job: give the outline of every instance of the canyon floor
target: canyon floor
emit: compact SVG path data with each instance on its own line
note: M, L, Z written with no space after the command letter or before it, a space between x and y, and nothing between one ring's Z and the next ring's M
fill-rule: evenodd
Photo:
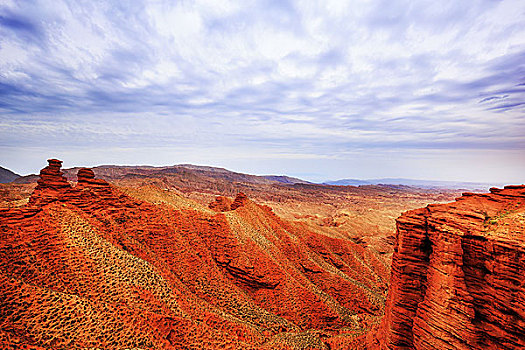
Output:
M453 276L446 295L456 295L458 276L448 269L442 277L428 276L438 255L429 253L428 247L441 247L440 236L405 228L413 214L402 215L396 235L396 219L407 210L454 201L461 194L457 191L419 189L405 186L321 186L286 177L263 177L234 173L223 169L191 166L162 167L107 167L65 169L62 174L60 160L50 160L39 176L22 177L14 183L0 185L0 284L0 344L3 348L60 349L72 348L137 349L318 349L430 348L437 343L421 335L439 330L451 349L462 347L451 340L462 336L439 324L449 305L465 305L450 296L445 306L424 295L440 294L428 286ZM504 318L485 322L476 303L495 302L482 296L477 299L468 294L492 274L477 275L477 257L489 248L474 245L466 259L460 251L453 263L471 266L469 284L462 289L474 319L481 316L482 325L461 318L458 324L469 322L465 349L476 349L475 343L494 345L499 336L508 339L505 349L519 348L523 329L523 283L515 276L523 267L523 190L519 187L488 197L480 208L461 208L458 221L453 216L445 223L457 231L461 225L480 227L479 233L499 237L504 227L515 227L515 233L507 275L491 270L503 282L494 283L493 292L512 295ZM433 329L401 319L398 313L430 318ZM421 311L407 301L413 296L429 304ZM405 234L416 237L408 240L409 252L402 250ZM474 193L457 203L479 202ZM511 289L500 291L506 283L514 283ZM439 207L446 213L447 205Z

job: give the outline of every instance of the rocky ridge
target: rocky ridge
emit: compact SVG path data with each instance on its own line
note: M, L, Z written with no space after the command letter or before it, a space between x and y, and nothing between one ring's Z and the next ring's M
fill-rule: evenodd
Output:
M0 291L0 345L4 348L54 348L231 349L346 349L359 342L358 337L379 320L385 297L389 269L377 255L353 242L309 231L305 226L281 220L269 207L258 205L240 193L229 205L230 211L220 212L176 209L164 204L155 205L131 198L103 180L96 179L91 169L78 170L76 186L62 176L59 160L49 160L49 165L41 171L39 182L26 207L0 209L0 283L4 286Z
M450 202L461 193L457 191L438 190L425 190L401 186L335 186L293 183L286 181L269 181L266 176L264 180L245 174L233 174L224 169L186 165L173 167L161 167L135 166L131 167L111 166L103 166L91 168L97 179L105 180L134 198L155 204L170 202L175 194L188 200L185 207L194 207L194 201L205 208L219 196L226 203L221 210L211 209L217 212L226 212L231 210L230 206L239 191L258 203L269 205L280 218L293 221L300 221L308 225L308 230L345 239L349 238L381 253L386 264L390 266L395 230L395 219L405 211L440 202ZM19 207L26 204L39 178L36 174L19 179L14 183L4 185L0 184L0 207ZM77 173L80 168L61 169L68 181L74 185L77 181Z

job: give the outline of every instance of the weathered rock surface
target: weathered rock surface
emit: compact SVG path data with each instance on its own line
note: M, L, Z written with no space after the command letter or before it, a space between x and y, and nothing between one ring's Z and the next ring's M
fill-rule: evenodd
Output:
M237 208L245 206L248 201L248 197L242 192L239 192L231 205L231 210L236 210Z
M248 197L243 192L239 192L233 201L230 198L222 196L217 196L214 201L209 204L209 208L217 212L224 212L228 211L235 210L246 205L249 201Z
M492 188L489 194L478 194L466 193L454 203L430 205L425 208L406 212L397 221L397 237L392 265L392 274L385 315L378 334L382 349L525 349L525 186L508 186L503 189Z
M223 196L217 196L214 201L209 204L209 208L215 211L220 212L224 212L229 211L231 210L231 206L233 202L230 198Z
M43 205L54 201L62 194L66 191L71 188L69 183L60 170L62 162L60 160L52 159L48 159L48 165L40 171L40 176L33 194L30 199L29 204L32 205Z
M67 182L60 172L60 160L50 160L48 167L42 170L38 185L26 207L0 210L0 347L8 349L22 348L191 349L350 349L358 336L379 321L385 298L388 269L378 255L351 241L309 231L305 226L282 220L268 207L256 204L240 193L227 212L212 214L207 210L179 209L163 204L156 205L128 197L115 187L95 177L91 169L79 169L76 187Z

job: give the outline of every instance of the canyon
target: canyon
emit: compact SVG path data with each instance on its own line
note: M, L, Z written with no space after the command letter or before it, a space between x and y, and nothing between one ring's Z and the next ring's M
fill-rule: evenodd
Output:
M401 186L328 186L310 184L292 178L239 176L202 167L153 169L77 168L61 172L61 161L52 158L38 177L1 187L3 204L0 208L0 273L1 285L0 344L3 348L60 349L66 348L149 349L517 349L525 347L525 286L522 275L525 262L525 186L508 186L485 194L465 193L454 202L445 204L461 194L455 191L417 189Z

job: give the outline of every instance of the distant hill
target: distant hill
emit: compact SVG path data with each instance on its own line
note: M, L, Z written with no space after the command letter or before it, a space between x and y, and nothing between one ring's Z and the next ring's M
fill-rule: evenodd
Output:
M286 176L267 175L262 177L268 180L278 182L282 184L309 184L310 182L300 179L292 177Z
M348 186L353 186L368 185L377 184L379 183L373 180L369 180L349 179L340 179L342 180L329 181L322 183L327 185Z
M276 175L259 176L235 172L222 168L207 166L201 166L189 164L179 164L181 165L154 167L155 166L133 166L103 165L91 168L98 177L107 181L114 181L132 177L137 178L142 177L147 178L151 178L174 175L180 175L189 180L225 180L231 182L238 182L256 184L310 184L307 181L292 177ZM76 174L80 167L76 167L62 170L67 179L71 181L76 181ZM20 178L15 182L22 183L32 183L37 181L38 175L28 175Z
M8 183L13 181L20 177L21 176L17 174L8 169L1 167L0 168L0 183Z
M485 191L492 187L502 187L502 184L498 183L488 183L466 182L444 181L423 180L400 178L384 178L380 179L369 179L365 180L353 179L343 179L334 181L330 181L323 183L329 185L350 186L373 185L383 184L388 185L400 185L431 189L461 189Z

